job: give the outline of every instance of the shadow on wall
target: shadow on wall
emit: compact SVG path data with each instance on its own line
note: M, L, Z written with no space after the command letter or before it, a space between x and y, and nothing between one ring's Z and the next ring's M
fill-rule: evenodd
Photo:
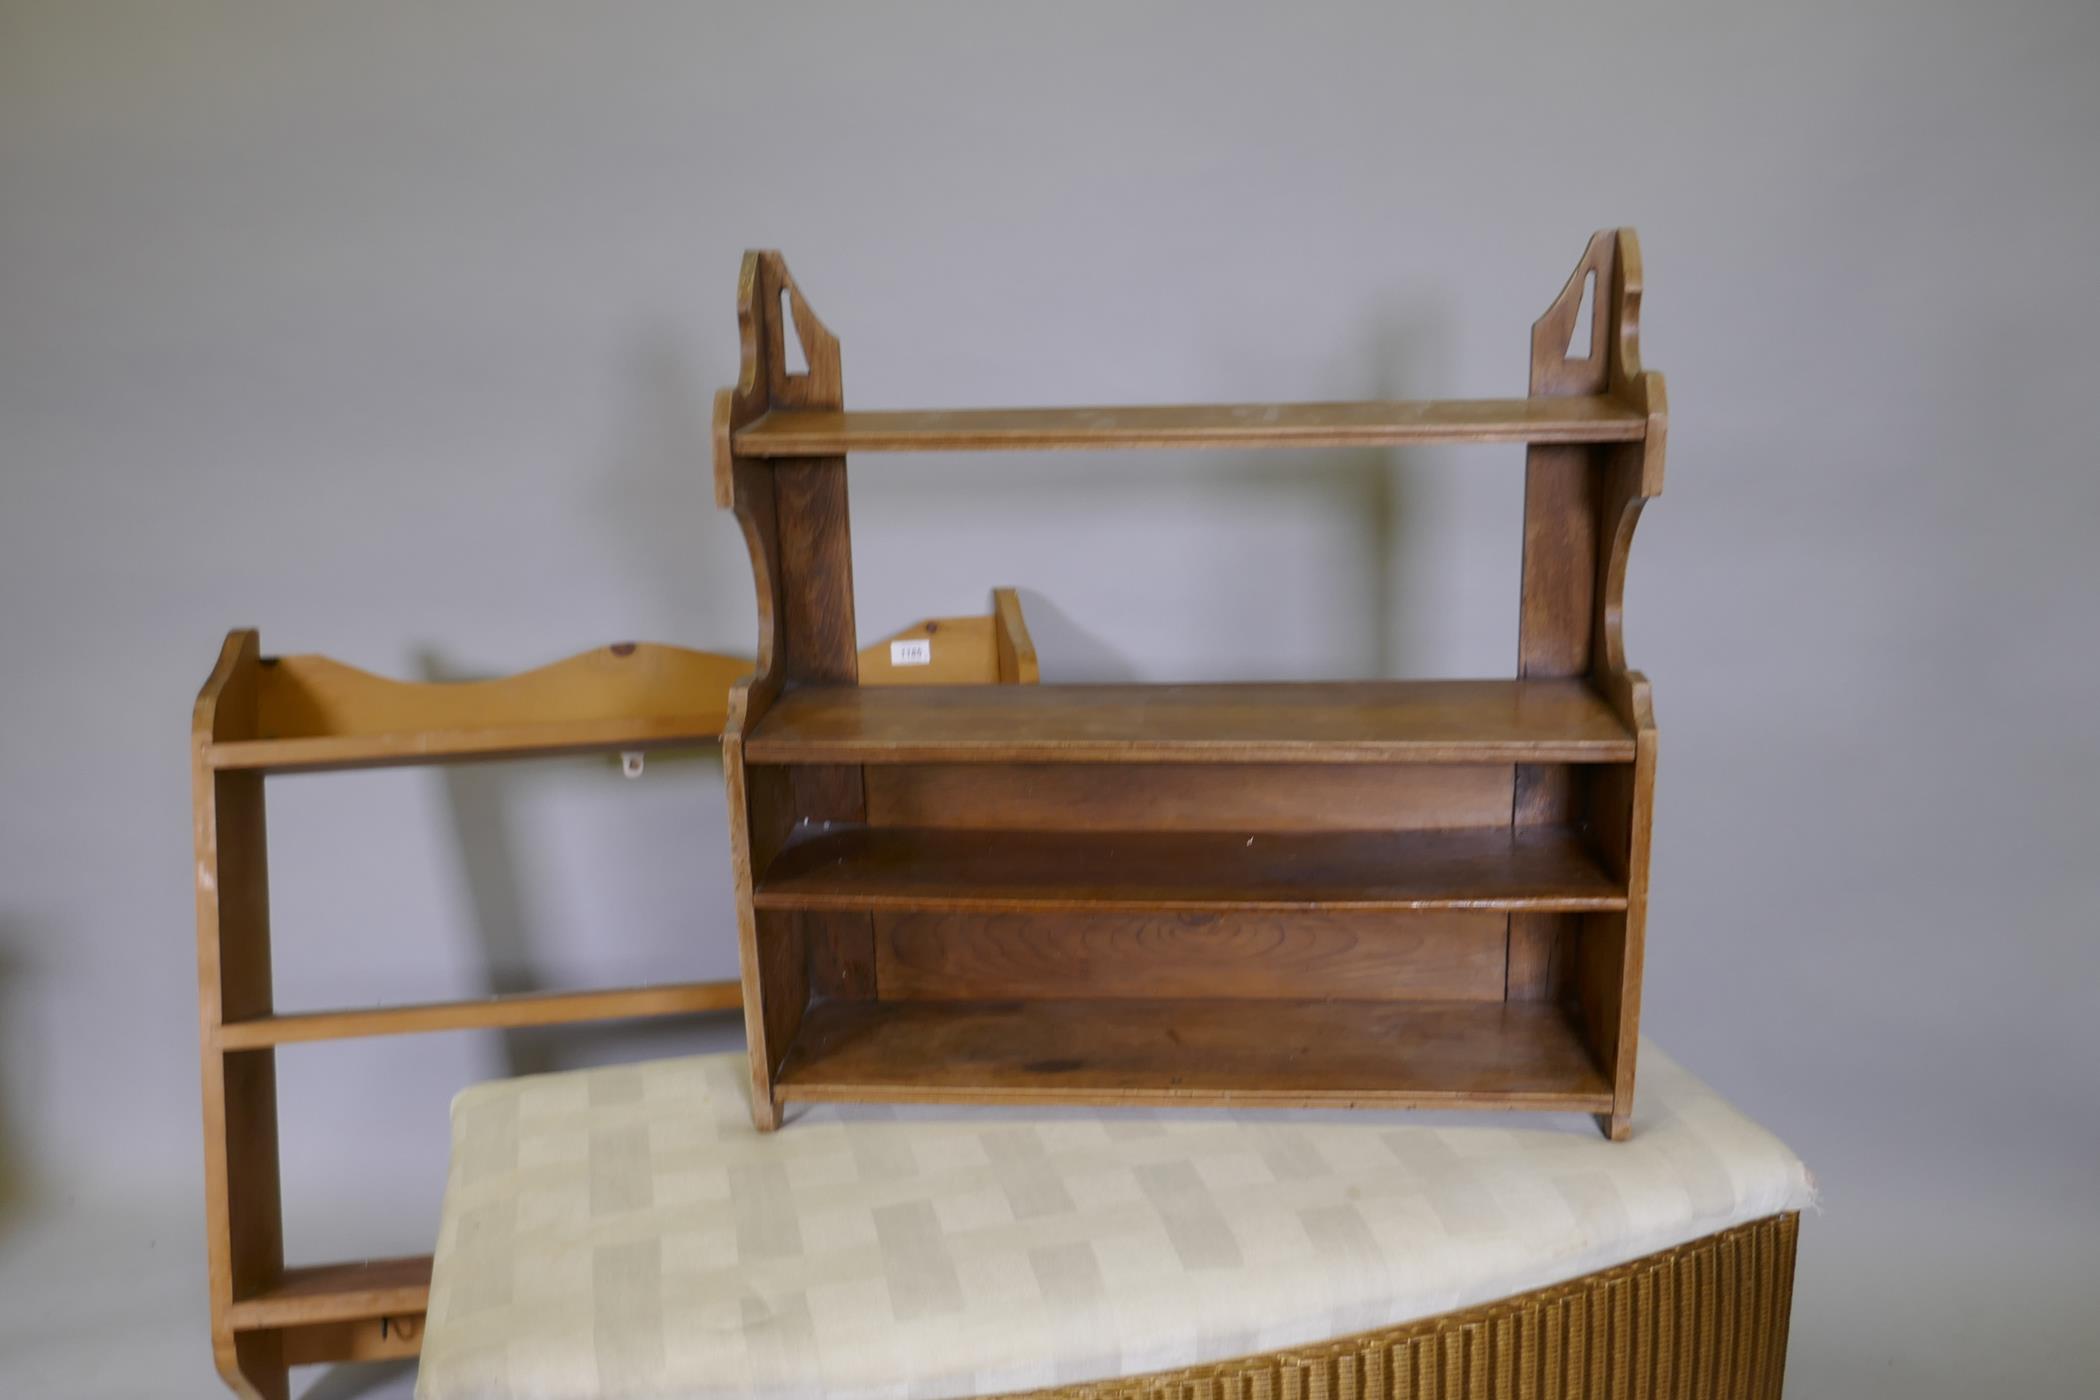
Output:
M440 769L449 813L472 914L477 952L490 995L510 995L545 989L535 970L535 937L519 880L521 856L513 815L517 808L516 773L504 766L449 764ZM556 1066L514 1031L500 1033L505 1075L543 1072ZM428 682L454 682L476 679L425 649L417 657L418 676Z
M1428 465L1419 453L1400 448L1372 447L1269 451L1078 453L1061 455L1054 470L1003 471L971 477L968 494L988 530L1035 516L1077 494L1105 511L1170 511L1196 495L1276 504L1278 516L1300 516L1308 503L1344 519L1333 544L1348 555L1345 597L1307 599L1306 607L1340 615L1350 624L1335 630L1310 622L1327 653L1315 674L1277 669L1273 651L1239 605L1301 570L1273 555L1278 542L1260 528L1205 553L1149 561L1192 580L1198 603L1193 615L1175 621L1186 630L1178 654L1222 658L1212 680L1370 678L1407 675L1425 651L1429 590L1412 584L1427 572L1407 544L1431 527L1418 508L1416 481ZM1152 660L1115 641L1115 616L1082 621L1044 595L1022 551L1007 581L1017 583L1046 683L1115 683L1157 678ZM1415 370L1439 337L1433 312L1425 317L1385 316L1375 324L1363 350L1338 360L1319 382L1330 398L1401 398L1420 383ZM937 511L953 504L955 477L907 470L886 474L883 488L900 514L899 498L922 492ZM1211 378L1224 383L1259 384L1282 368L1259 356L1219 365ZM1087 548L1070 551L1046 544L1039 547L1081 558L1088 572L1133 568L1129 592L1138 596L1146 585L1129 561Z
M1280 541L1258 522L1214 549L1166 554L1133 563L1122 551L1137 536L1119 524L1116 544L1090 539L1074 550L1039 535L993 563L997 583L1015 585L1045 684L1111 684L1162 680L1162 671L1195 663L1207 667L1194 681L1360 679L1396 674L1418 648L1407 646L1406 614L1396 606L1396 550L1407 520L1407 460L1395 449L1324 449L1315 456L1279 452L1145 453L1138 464L1153 475L1135 481L1127 454L1060 459L1054 474L1006 472L971 482L972 519L957 519L952 481L932 473L893 471L883 483L889 513L908 516L916 498L958 532L993 531L1015 519L1070 519L1072 497L1098 502L1100 510L1169 517L1195 496L1231 500L1241 516L1258 520L1265 505L1302 522L1309 510L1338 521L1335 559L1313 563L1279 557ZM1338 586L1342 596L1306 598L1302 604L1316 646L1273 646L1276 614L1268 590L1302 588L1308 573ZM1088 577L1073 590L1093 598L1083 615L1055 597L1059 576L1044 578L1033 561L1048 555L1068 580L1078 571ZM1168 640L1151 645L1136 639L1146 633ZM1154 570L1152 587L1139 570Z
M1120 652L1076 623L1067 613L1033 588L1018 588L1022 611L1039 662L1048 673L1043 676L1045 683L1113 683L1139 680L1138 668Z
M713 495L712 393L715 385L732 383L736 366L712 375L689 354L681 337L665 325L641 330L618 373L623 426L610 460L586 502L629 572L638 597L653 599L674 622L672 635L649 639L749 655L758 634L748 552L732 515L717 508Z
M615 760L608 757L543 760L532 764L451 764L440 769L452 831L470 907L477 956L488 993L496 996L576 989L547 978L545 950L553 936L544 933L527 897L522 875L527 857L516 819L530 784L545 782L549 765L560 765L577 775ZM669 1054L694 1053L696 1021L741 1029L740 1015L654 1021L585 1023L496 1031L503 1078ZM452 682L481 678L426 649L417 654L416 674L425 681ZM647 759L653 771L672 764L720 768L719 755L709 751L656 750ZM722 1038L710 1033L706 1044Z
M1359 544L1367 564L1364 580L1364 675L1376 678L1406 676L1412 645L1404 584L1407 561L1400 549L1412 523L1410 491L1420 461L1404 447L1333 451L1310 467L1332 476L1334 489L1351 492L1359 503ZM1418 366L1431 360L1430 346L1443 338L1441 308L1430 306L1408 316L1385 310L1373 320L1363 351L1335 367L1337 390L1356 393L1369 400L1406 398L1418 379Z
M332 1366L300 1394L299 1400L358 1400L362 1397L382 1394L407 1396L412 1389L416 1373L416 1363L410 1360Z
M637 598L653 602L605 642L648 633L647 617L676 618L668 635L649 635L648 640L748 654L756 625L749 561L739 529L713 501L710 380L697 367L672 327L644 327L615 376L623 395L620 434L607 467L592 477L584 512L610 533ZM527 856L516 818L529 785L545 780L548 762L525 768L512 764L447 765L441 774L487 987L494 996L568 989L548 984L545 953L553 937L537 926L521 876ZM667 1022L597 1023L499 1032L503 1073L517 1076L657 1053L691 1052L690 1019ZM428 648L417 656L418 675L429 682L480 679ZM709 764L719 773L718 753L656 750L647 759L652 770L668 765ZM610 759L555 760L572 771ZM667 1028L684 1025L687 1035L674 1039Z
M677 620L663 640L748 653L756 630L748 555L732 516L716 508L712 494L711 391L736 373L725 328L722 356L696 356L674 326L645 326L635 337L615 380L624 394L620 434L606 470L586 505L612 539L637 588ZM1340 639L1330 675L1399 676L1419 650L1423 625L1406 603L1425 594L1403 549L1411 533L1410 486L1420 461L1404 449L1366 448L1295 453L1167 454L1198 467L1195 489L1331 499L1352 520L1347 545L1363 563L1362 592L1324 604L1361 620L1352 640ZM1321 398L1398 398L1417 386L1446 319L1439 304L1377 312L1355 350L1338 354L1317 379ZM1047 602L1023 561L1013 583L1024 587L1024 604L1047 679L1108 682L1141 679L1142 661ZM1202 648L1240 661L1222 680L1260 673L1263 639L1235 629L1230 604L1265 572L1256 539L1247 553L1215 552L1175 565L1208 572L1222 613L1191 621L1226 633ZM1013 520L1015 500L1041 491L1094 490L1105 503L1130 488L1130 464L1118 455L1061 462L1055 481L1033 481L1009 472L974 478L971 493L989 521ZM1303 365L1279 365L1265 341L1250 336L1204 376L1219 384L1302 383ZM927 489L950 501L953 482L898 473L883 488L894 495Z
M1239 488L1282 494L1316 493L1348 504L1355 528L1348 535L1363 565L1360 595L1324 606L1356 605L1362 623L1349 655L1338 659L1347 679L1407 676L1411 658L1421 650L1407 602L1417 591L1407 587L1409 560L1402 547L1414 523L1413 482L1422 465L1419 453L1396 447L1314 449L1303 455L1260 452L1233 455L1233 467L1214 478ZM1327 366L1319 382L1321 399L1406 399L1419 384L1418 366L1432 361L1431 347L1443 339L1441 308L1429 305L1405 316L1389 309L1376 314L1360 349ZM1296 374L1293 367L1272 365L1264 355L1243 355L1219 367L1216 377L1227 383L1255 383ZM1227 640L1250 665L1260 657L1261 638L1241 634ZM1245 559L1220 559L1212 565L1237 572L1249 567ZM1291 679L1338 679L1333 673Z
M611 537L630 582L639 615L604 642L651 633L649 618L672 617L667 634L646 639L748 655L757 631L747 548L731 515L715 508L712 481L712 383L732 379L735 365L715 376L703 372L671 325L643 327L614 375L620 398L620 432L608 463L591 477L582 512ZM530 771L508 764L446 766L442 778L487 988L496 995L567 989L550 985L545 970L554 936L537 923L522 877L529 856L516 821L529 785L544 781L549 765L536 762ZM643 1055L693 1051L692 1019L663 1022L603 1023L500 1032L503 1071L517 1076ZM427 681L478 679L431 649L418 655L418 675ZM648 757L650 768L707 764L719 772L718 753L657 750ZM720 1041L722 1027L741 1028L740 1017L704 1017L706 1042ZM604 759L560 760L573 772Z
M736 526L713 505L709 382L674 331L658 326L639 334L621 378L629 390L627 425L593 506L644 590L693 627L665 640L704 646L696 637L744 637L754 625L748 558ZM1195 489L1323 495L1341 503L1355 525L1354 547L1365 564L1361 635L1342 664L1356 675L1399 675L1409 651L1395 551L1408 526L1409 454L1386 448L1325 450L1315 454L1235 453L1206 467ZM511 765L446 766L443 781L487 989L497 995L547 991L543 940L520 878L526 858L515 819L531 776ZM1140 680L1143 666L1032 587L1023 589L1024 610L1048 680ZM545 1028L501 1033L503 1071L524 1075L614 1058L664 1043L664 1027L642 1024ZM1435 318L1386 316L1375 322L1367 347L1333 367L1334 396L1399 397L1434 334ZM1260 560L1226 556L1191 562L1241 590ZM417 658L422 679L445 682L475 678L431 650ZM988 516L1006 517L999 497L1022 486L1009 476L980 484ZM1232 631L1214 648L1258 663L1261 639ZM1220 367L1224 382L1256 382L1267 361ZM1103 463L1099 488L1110 494L1128 466ZM1072 490L1074 473L1061 473L1054 489ZM1234 619L1221 616L1212 625L1230 630ZM650 763L689 760L664 753Z

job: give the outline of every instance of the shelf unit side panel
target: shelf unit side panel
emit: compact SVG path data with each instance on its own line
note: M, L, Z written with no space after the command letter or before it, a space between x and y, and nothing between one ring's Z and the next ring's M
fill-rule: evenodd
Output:
M289 1391L281 1347L275 1338L238 1335L230 1317L236 1299L274 1284L284 1266L275 1058L269 1049L226 1053L215 1042L224 1019L269 1014L272 1007L263 777L255 773L216 773L209 767L210 725L207 721L192 743L198 928L197 932L207 1264L214 1357L222 1378L239 1393L279 1400Z
M1635 764L1586 774L1584 797L1592 840L1603 860L1628 891L1626 909L1583 916L1572 980L1586 1041L1613 1083L1614 1105L1606 1131L1615 1138L1625 1136L1632 1111L1645 958L1646 918L1656 745L1654 730L1642 731Z
M724 781L739 948L739 961L754 1125L764 1132L778 1127L779 1119L773 1096L773 1072L785 1045L773 1046L769 1031L780 1017L767 1015L768 999L776 990L767 986L760 951L769 928L762 928L753 900L755 877L785 840L789 829L780 816L788 808L783 795L788 775L784 770L746 768L744 746L733 719L724 739Z

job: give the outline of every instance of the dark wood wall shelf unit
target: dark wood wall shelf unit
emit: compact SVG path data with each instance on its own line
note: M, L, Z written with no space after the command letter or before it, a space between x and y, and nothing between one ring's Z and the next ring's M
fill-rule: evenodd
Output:
M1500 400L880 412L845 410L838 347L774 252L747 254L739 282L740 382L717 396L714 429L717 501L740 519L753 560L760 622L759 669L733 689L724 734L755 1122L772 1130L793 1100L1460 1106L1588 1111L1614 1140L1627 1136L1634 1088L1656 739L1648 682L1625 665L1620 617L1628 552L1640 509L1663 485L1664 383L1639 363L1640 256L1630 229L1595 234L1564 289L1533 328L1528 397ZM876 452L1321 447L1414 443L1523 444L1527 458L1515 675L1499 680L875 689L857 671L847 481L850 455Z

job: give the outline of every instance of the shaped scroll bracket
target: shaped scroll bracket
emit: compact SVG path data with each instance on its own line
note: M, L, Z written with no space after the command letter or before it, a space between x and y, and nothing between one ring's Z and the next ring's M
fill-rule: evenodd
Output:
M713 428L716 504L735 513L752 560L759 626L756 670L732 691L725 734L740 735L790 681L853 683L857 673L844 458L836 457L763 460L736 455L735 432L773 411L836 411L843 407L840 345L806 301L778 251L748 251L738 281L739 380L716 397ZM790 344L800 349L798 369L789 353Z
M1533 397L1608 396L1643 412L1648 420L1643 441L1593 446L1538 445L1528 449L1519 673L1528 676L1611 675L1626 671L1621 620L1627 559L1641 507L1661 490L1667 412L1662 377L1640 367L1639 324L1642 278L1639 242L1631 229L1613 229L1595 233L1558 296L1532 328L1530 390ZM1591 303L1588 344L1571 345L1587 293Z

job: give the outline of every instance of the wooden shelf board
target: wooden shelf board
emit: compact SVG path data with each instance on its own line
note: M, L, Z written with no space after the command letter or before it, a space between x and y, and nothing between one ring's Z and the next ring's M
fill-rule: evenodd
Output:
M227 1319L237 1331L424 1313L427 1305L432 1263L429 1255L287 1268L277 1285L253 1296L232 1301Z
M1586 443L1638 441L1646 434L1646 414L1608 395L1505 399L1127 406L913 411L771 410L733 435L733 452L746 457L799 457L881 452L1231 447L1333 447L1439 443Z
M672 747L711 747L719 742L723 714L719 711L673 718L628 718L508 727L439 729L370 734L293 736L213 743L207 750L207 763L213 770L246 770L278 773L376 767L396 767Z
M225 1050L248 1050L293 1043L488 1028L510 1028L659 1017L738 1009L741 1005L740 983L725 981L680 983L645 987L514 995L374 1008L284 1013L223 1024L218 1031L218 1046Z
M1102 911L1320 911L1483 910L1551 913L1624 910L1627 896L1575 833L1553 828L1467 832L1301 832L1287 833L994 831L851 827L802 839L776 857L754 888L754 907L775 910Z
M1406 681L898 688L810 687L788 691L765 713L745 740L746 760L759 763L1014 762L1631 762L1635 738L1603 699L1581 680Z
M967 1103L1118 1102L1258 1105L1547 1108L1594 1112L1611 1108L1611 1089L1561 1010L1546 1003L1389 1003L1338 1001L1191 1001L1063 1000L979 1002L837 1001L810 1007L776 1082L782 1100L963 1102Z
M348 1361L365 1362L412 1358L419 1354L425 1318L421 1313L390 1312L380 1317L302 1324L274 1329L287 1366L326 1364Z

